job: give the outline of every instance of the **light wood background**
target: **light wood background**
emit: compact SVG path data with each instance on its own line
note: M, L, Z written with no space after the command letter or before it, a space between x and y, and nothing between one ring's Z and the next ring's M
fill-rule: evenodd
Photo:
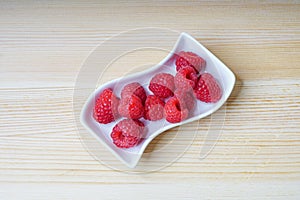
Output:
M113 2L95 1L2 1L0 3L0 199L300 199L300 5L300 1L197 1L193 2L169 1L158 2L140 1L136 2L118 1ZM130 29L149 26L167 28L189 33L206 46L234 71L238 79L235 89L227 104L227 113L222 135L212 152L203 160L198 160L199 150L205 137L199 135L181 158L171 165L156 172L144 174L131 174L115 171L101 164L93 158L81 144L73 115L72 100L75 80L82 63L97 44L117 33ZM199 122L204 133L209 128L210 120L208 118ZM183 127L182 130L187 132L195 127L196 122ZM164 55L153 55L152 61L159 61ZM148 59L137 55L135 59Z

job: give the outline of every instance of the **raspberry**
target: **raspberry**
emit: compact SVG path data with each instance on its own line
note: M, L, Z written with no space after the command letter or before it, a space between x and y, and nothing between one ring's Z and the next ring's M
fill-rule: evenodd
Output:
M222 95L222 90L220 86L213 76L212 75L208 73L203 73L205 74L200 75L200 77L194 91L195 96L201 101L208 103L214 103L220 100L220 99Z
M183 91L188 91L192 90L195 86L197 82L198 77L197 76L196 72L193 67L184 67L186 68L181 68L177 73L174 79L175 87L178 89L185 90Z
M164 105L165 103L161 99L154 95L149 95L146 100L145 103L145 107L144 118L148 120L154 121L162 119L164 116Z
M176 98L178 97L171 97L166 103L164 109L165 116L167 121L171 123L176 123L180 122L188 117L189 112L185 106L184 104L180 103L180 101Z
M183 91L185 90L176 89L174 93L174 94L180 102L181 104L185 104L186 108L190 111L192 111L195 105L195 99L194 95L189 92Z
M168 97L173 96L174 84L174 78L171 74L165 73L161 73L156 75L151 79L150 83L149 88L153 93L155 95L160 98L164 98L163 99Z
M195 70L197 73L204 69L204 68L206 65L206 61L202 58L196 54L192 52L188 52L182 51L178 53L178 57L176 61L176 70L178 71L182 68L189 66L192 66Z
M118 108L119 100L113 93L112 89L109 88L104 90L103 91L99 96L95 103L95 105L93 111L93 115L94 119L100 123L106 124L111 122L115 120L118 116Z
M144 104L144 103L146 99L146 93L143 87L137 82L133 82L129 84L127 84L127 85L123 87L121 94L122 99L123 98L128 95L132 96L131 95L133 94L140 98L143 104Z
M137 120L125 119L115 125L112 130L111 135L113 142L117 147L122 148L129 148L134 146L137 145L141 138L144 130L144 125L141 121Z
M138 119L142 117L143 116L144 108L140 98L135 95L128 96L128 95L123 98L121 98L118 109L120 115L131 119Z

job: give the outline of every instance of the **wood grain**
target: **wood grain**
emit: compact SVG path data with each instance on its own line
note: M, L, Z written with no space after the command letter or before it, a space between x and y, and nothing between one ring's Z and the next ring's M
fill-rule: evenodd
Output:
M116 2L92 1L29 1L25 3L14 1L0 1L0 199L138 199L291 199L299 199L300 171L300 7L299 1L245 1L241 2L215 1L202 1L188 2L166 1L155 2L143 1L134 2L120 1ZM204 143L212 121L210 117L184 126L180 129L188 135L195 129L199 132L188 150L174 163L156 172L136 174L115 171L100 163L91 156L81 143L77 128L72 104L75 81L82 64L91 51L101 42L117 33L130 29L149 26L167 28L190 33L228 65L235 73L238 79L235 89L226 106L226 115L222 134L214 148L205 159L199 159L200 150ZM115 68L107 73L106 79L111 79L127 72L128 66L150 62L156 63L164 57L165 53L150 50L131 54L115 63L123 68ZM169 142L175 129L155 140L147 150L150 152ZM128 45L128 41L123 41L119 46ZM116 166L122 164L115 160Z

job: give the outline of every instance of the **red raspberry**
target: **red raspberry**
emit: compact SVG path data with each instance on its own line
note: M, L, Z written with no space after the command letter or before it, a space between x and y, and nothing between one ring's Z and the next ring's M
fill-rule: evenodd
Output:
M99 96L95 103L95 106L93 110L93 115L94 119L100 123L106 124L111 122L118 118L118 110L119 100L113 93L112 89L109 88L104 90L103 91Z
M126 96L123 98L121 98L118 109L120 115L131 119L138 119L142 117L143 116L144 108L140 98L135 95L130 95L132 96Z
M213 76L212 75L208 73L203 73L205 74L200 75L200 77L194 91L195 96L201 101L208 103L214 103L220 100L220 99L222 95L222 90L220 86Z
M186 68L181 68L177 73L174 79L175 86L178 90L179 89L186 91L191 91L195 86L197 82L198 77L197 76L196 72L193 67L184 67Z
M122 148L129 148L134 146L137 145L141 138L144 130L144 125L141 121L137 120L125 119L115 125L112 130L111 135L113 142L117 147Z
M122 99L123 98L128 95L132 96L131 95L133 94L140 98L143 104L144 104L144 103L146 99L146 93L143 87L137 82L134 82L130 83L123 87L121 94Z
M174 93L175 96L177 97L181 104L185 104L186 108L190 111L192 111L194 109L195 103L195 98L193 94L189 92L186 92L183 90L176 89Z
M174 78L171 74L165 73L159 73L152 78L150 82L149 88L153 93L155 95L160 98L166 98L172 96L173 96L174 84Z
M182 51L178 53L178 57L176 61L176 70L178 71L182 68L189 66L192 66L195 70L197 73L204 69L204 68L206 65L206 61L202 58L196 54L192 52L188 52Z
M164 113L167 121L171 123L176 123L180 122L184 120L188 117L189 112L187 108L186 108L184 104L180 103L180 101L176 98L178 97L171 97L166 103L164 109Z
M164 105L165 103L161 99L154 95L149 95L146 100L145 103L145 107L144 118L148 120L154 121L162 119L164 116Z

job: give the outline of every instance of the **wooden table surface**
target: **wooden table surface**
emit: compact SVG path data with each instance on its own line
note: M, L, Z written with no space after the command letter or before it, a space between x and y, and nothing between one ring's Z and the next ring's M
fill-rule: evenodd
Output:
M167 1L159 2L139 1L135 2L119 1L112 2L96 1L6 1L0 2L0 199L248 199L300 199L300 27L300 8L299 1L213 1L193 2ZM134 174L116 171L98 162L81 143L73 113L73 95L76 78L83 62L97 45L108 38L123 31L144 27L167 28L191 34L229 66L237 76L236 86L226 106L226 115L221 136L213 149L205 159L199 159L200 148L211 123L210 117L184 126L180 130L187 132L196 128L200 123L199 133L188 150L177 161L162 169L151 173ZM159 61L164 55L154 53L153 57L139 56L131 57L141 61L148 60ZM123 62L124 66L132 64L130 59ZM156 139L168 141L168 134L163 138ZM124 71L122 67L115 75ZM120 47L126 43L119 43Z

